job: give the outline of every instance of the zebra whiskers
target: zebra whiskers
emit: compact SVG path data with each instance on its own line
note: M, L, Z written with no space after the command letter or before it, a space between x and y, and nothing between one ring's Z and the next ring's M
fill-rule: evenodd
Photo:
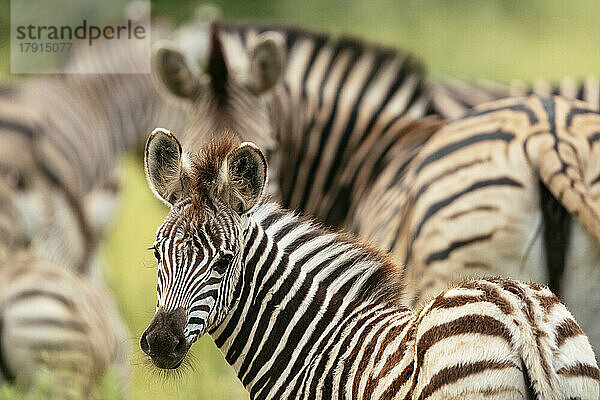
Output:
M472 280L447 290L416 312L400 304L402 276L386 255L343 234L334 233L262 199L267 177L266 159L255 145L222 139L209 143L196 154L185 154L178 140L168 131L156 129L146 145L145 164L150 187L172 209L157 232L155 245L159 267L157 312L141 339L141 347L159 368L178 368L195 339L208 331L254 399L283 398L411 399L472 397L502 399L526 398L531 393L539 398L560 399L568 397L598 399L600 375L591 346L565 306L546 287L500 278ZM248 191L231 190L241 183Z

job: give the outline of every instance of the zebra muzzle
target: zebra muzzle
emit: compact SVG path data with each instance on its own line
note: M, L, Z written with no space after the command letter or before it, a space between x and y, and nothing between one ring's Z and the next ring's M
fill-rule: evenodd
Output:
M166 369L173 369L179 367L184 359L190 347L184 335L184 330L187 323L187 316L185 311L182 307L172 311L165 311L161 308L156 313L149 326L143 334L140 341L140 345L143 352L150 357L154 365L159 368Z

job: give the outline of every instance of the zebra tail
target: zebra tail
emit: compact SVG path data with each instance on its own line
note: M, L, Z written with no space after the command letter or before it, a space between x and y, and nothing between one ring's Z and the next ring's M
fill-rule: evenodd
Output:
M539 172L541 181L557 200L586 230L600 247L600 209L592 197L588 187L584 182L581 167L584 160L579 160L573 146L556 145L553 150L542 155L539 159Z
M534 323L523 323L519 324L520 337L519 351L523 365L523 373L527 386L527 391L528 399L533 400L543 399L552 400L559 400L563 399L563 394L559 382L559 378L552 365L554 354L552 346L543 335L538 327L543 326L541 313L528 309L522 309L526 318Z

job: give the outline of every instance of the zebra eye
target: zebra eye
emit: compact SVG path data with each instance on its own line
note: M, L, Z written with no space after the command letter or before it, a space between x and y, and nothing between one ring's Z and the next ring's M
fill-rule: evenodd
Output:
M161 258L160 253L156 247L153 247L154 251L154 255L158 262L162 261L161 260Z
M223 254L214 264L213 266L214 270L220 274L224 274L229 266L233 258L233 255L229 254Z
M7 171L6 172L6 178L9 184L12 187L21 191L25 190L27 185L26 184L25 180L22 174L19 170L15 168L12 168Z

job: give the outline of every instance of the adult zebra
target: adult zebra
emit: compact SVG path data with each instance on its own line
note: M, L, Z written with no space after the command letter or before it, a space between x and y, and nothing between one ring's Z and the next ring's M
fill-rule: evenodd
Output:
M0 237L0 385L10 382L25 392L35 383L43 370L52 376L51 389L52 398L78 399L91 397L97 390L101 379L111 368L116 370L119 387L126 393L129 366L128 361L127 331L110 296L100 283L94 283L71 270L88 271L87 263L93 259L95 237L88 236L88 224L80 200L59 185L52 175L38 164L32 138L39 127L19 123L20 118L29 122L40 121L31 110L19 108L20 103L11 101L11 94L5 92L0 101L3 114L0 153L0 229L2 233Z
M129 368L128 333L110 296L102 286L67 268L34 254L23 240L24 235L19 229L23 224L21 217L10 204L3 203L0 215L0 336L0 387L7 383L15 385L22 391L27 391L36 385L44 371L52 378L49 396L58 399L74 399L95 398L102 378L110 371L116 372L117 384L123 395L127 393ZM15 187L6 187L0 180L0 199L10 199ZM62 226L77 235L77 227L70 227L68 221L61 221ZM27 148L20 148L21 157L26 161Z
M167 91L192 103L193 109L182 139L184 143L201 144L216 131L229 130L236 132L245 140L251 140L266 150L273 171L270 192L280 197L283 205L313 216L332 227L351 227L356 208L373 180L390 160L390 150L400 142L407 151L401 155L406 164L427 135L416 135L415 130L432 131L441 125L433 116L454 117L463 114L467 108L483 102L529 91L482 84L462 90L461 82L440 82L428 78L421 62L407 52L372 45L347 37L338 38L297 28L246 24L214 23L208 45L199 37L200 54L189 55L189 42L183 45L188 51L185 55L173 44L164 43L156 48L153 59L153 74ZM583 86L563 84L557 91L569 98L574 97L598 103L600 94L591 77ZM428 114L432 116L416 128L411 122ZM193 61L199 58L209 61L199 69ZM532 88L541 95L547 92L542 84Z
M429 102L422 65L411 54L370 45L348 38L335 38L298 29L245 25L212 25L210 50L205 73L199 74L197 66L173 46L165 45L156 49L153 59L153 73L168 91L191 102L193 107L183 138L184 143L201 144L215 132L230 130L256 143L265 150L273 168L270 191L280 197L284 206L317 217L328 225L339 227L352 218L349 212L361 198L366 184L382 166L376 161L384 158L392 145L403 136L410 122L426 113Z
M600 310L598 256L600 247L599 164L600 149L597 144L600 127L600 113L587 103L533 96L525 99L516 98L493 102L478 107L461 119L450 123L431 136L407 168L400 160L391 162L384 168L357 212L353 228L362 237L367 238L393 253L398 261L406 265L412 304L422 304L454 280L477 275L500 275L546 283L565 300L597 349L600 345L600 324L596 316Z
M57 386L79 398L87 398L97 379L113 363L128 370L123 331L118 312L107 293L85 280L98 271L89 269L95 259L95 248L110 217L117 193L113 176L118 158L126 151L142 148L148 129L158 123L178 123L186 114L186 106L163 99L155 89L150 74L119 74L73 75L65 74L32 79L0 92L0 228L3 234L0 247L2 284L12 284L0 294L2 326L0 337L5 377L14 378L15 382L25 381L42 369L49 369L58 377ZM137 41L130 42L109 52L98 43L90 54L88 46L74 48L66 70L82 70L87 64L112 63L134 63L132 70L148 55ZM168 31L159 24L153 24L153 37L164 36ZM24 258L15 255L15 248L31 252ZM87 276L75 275L68 271L53 271L59 268L74 270ZM65 365L56 365L53 359L65 356ZM29 300L38 308L26 307Z
M400 270L382 253L356 241L347 235L331 232L272 203L260 201L267 178L266 159L255 145L227 138L212 142L195 154L186 153L171 132L156 129L146 145L145 166L151 189L172 209L157 233L154 249L159 264L157 313L141 339L141 347L159 368L177 368L196 339L208 331L254 399L306 399L325 398L358 399L537 398L552 399L575 398L596 400L599 394L600 372L587 339L562 303L546 287L498 278L471 281L442 293L416 314L399 302Z
M18 84L0 94L0 137L1 141L0 180L13 190L5 193L6 197L2 202L3 206L17 209L23 242L30 243L37 253L69 268L83 272L87 271L95 253L94 249L110 221L117 203L118 185L115 177L118 160L127 152L137 151L141 153L148 131L158 123L179 125L187 116L187 105L170 99L164 99L155 88L150 74L63 74L31 79ZM86 46L73 48L71 57L64 71L85 69L86 64L115 63L131 63L130 70L139 70L148 51L137 41L128 41L126 45L107 48L97 43L92 51ZM153 27L153 37L161 38L169 34L168 28L156 23Z

